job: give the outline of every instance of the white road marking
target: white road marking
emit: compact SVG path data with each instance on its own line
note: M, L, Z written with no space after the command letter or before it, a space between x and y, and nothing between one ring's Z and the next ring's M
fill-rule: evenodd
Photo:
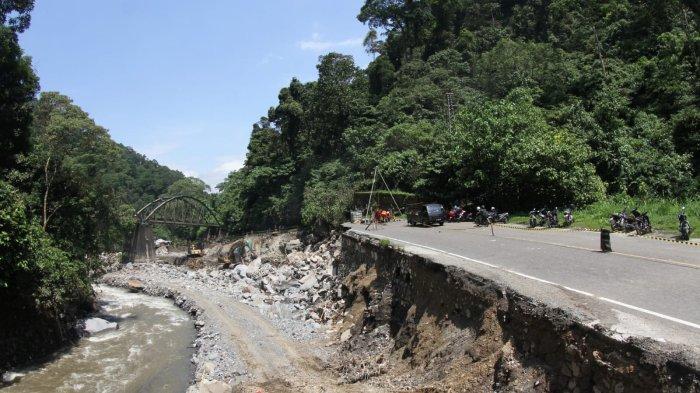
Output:
M700 330L700 325L673 317L662 314L649 310L621 302L611 299L603 297L596 297L599 299L607 302L638 311L644 313L662 318L681 324L695 328Z
M532 276L525 274L509 269L502 269L510 273L533 280L547 284L554 285L558 285L558 284L542 279Z
M566 286L562 286L563 288L568 290L574 292L590 297L595 297L595 295L591 293L583 291L570 287Z
M604 297L598 296L594 294L532 276L486 262L435 248L403 240L355 229L351 229L353 232L394 241L437 252L454 257L501 270L529 279L543 283L559 287L570 291L623 307L650 315L697 329L700 329L700 324L694 323L646 309Z

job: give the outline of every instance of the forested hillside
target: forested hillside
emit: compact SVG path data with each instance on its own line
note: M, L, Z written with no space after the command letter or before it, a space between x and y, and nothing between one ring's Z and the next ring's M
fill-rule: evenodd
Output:
M30 356L49 352L73 335L74 319L93 304L89 275L101 251L121 251L125 238L133 232L134 212L143 204L166 192L184 176L113 141L106 130L98 125L66 96L48 91L37 97L39 81L18 43L18 35L29 26L33 1L1 1L0 6L0 146L0 306L4 310L0 322L0 368L26 360Z
M32 216L37 217L44 230L49 233L61 248L68 251L75 257L93 256L103 251L121 251L125 239L133 229L135 211L146 203L165 193L172 184L184 177L181 173L160 165L128 148L113 141L106 130L98 125L80 108L67 97L54 92L45 92L32 104L34 119L30 128L30 149L17 155L16 163L9 172L7 179L26 195L28 209Z
M366 69L357 68L351 57L336 53L319 57L317 80L305 84L294 78L279 94L279 102L253 127L245 167L229 175L221 187L220 202L230 227L237 230L286 225L341 222L352 201L352 190L368 190L374 167L378 166L392 187L448 203L458 199L508 209L525 209L546 204L587 204L617 193L642 198L685 198L697 194L700 165L699 7L696 2L673 0L636 1L532 0L515 1L457 0L366 0L357 18L368 26L366 47L375 57Z

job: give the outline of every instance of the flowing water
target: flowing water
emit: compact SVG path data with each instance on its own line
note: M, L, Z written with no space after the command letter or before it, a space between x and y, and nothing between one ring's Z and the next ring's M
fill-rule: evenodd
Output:
M192 372L190 360L193 351L190 347L194 337L194 329L186 313L174 306L170 300L132 293L122 289L105 286L96 286L102 314L97 316L119 323L119 329L104 331L83 339L75 346L58 355L53 359L31 370L24 370L28 373L20 382L5 389L0 389L1 393L33 392L184 392L187 388Z

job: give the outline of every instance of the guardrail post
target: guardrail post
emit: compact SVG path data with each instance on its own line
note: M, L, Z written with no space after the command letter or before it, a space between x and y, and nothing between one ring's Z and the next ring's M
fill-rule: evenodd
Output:
M601 228L601 239L600 243L602 252L612 252L610 237L610 231L607 229Z

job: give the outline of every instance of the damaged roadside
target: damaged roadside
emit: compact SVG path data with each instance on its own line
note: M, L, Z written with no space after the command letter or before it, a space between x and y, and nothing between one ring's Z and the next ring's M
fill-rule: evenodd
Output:
M563 310L549 307L489 280L456 267L439 264L422 257L410 254L397 247L350 232L343 234L343 256L337 272L344 278L346 306L355 320L346 319L349 339L342 344L337 367L349 381L372 378L411 390L421 391L518 392L526 391L547 392L660 392L664 391L697 392L700 388L700 375L694 362L684 357L681 352L667 352L644 340L633 339L625 341L615 339L600 326L588 326Z
M661 351L650 343L637 340L624 341L613 338L599 326L582 323L566 311L541 304L506 287L456 267L442 265L393 246L352 233L333 233L323 239L293 231L266 235L258 235L208 247L201 258L186 258L175 252L159 251L158 263L127 264L101 278L110 285L129 286L129 280L140 280L148 293L170 297L195 316L197 332L193 392L205 391L214 385L226 391L257 389L268 391L398 391L441 392L638 392L697 392L700 388L697 364L677 354Z

